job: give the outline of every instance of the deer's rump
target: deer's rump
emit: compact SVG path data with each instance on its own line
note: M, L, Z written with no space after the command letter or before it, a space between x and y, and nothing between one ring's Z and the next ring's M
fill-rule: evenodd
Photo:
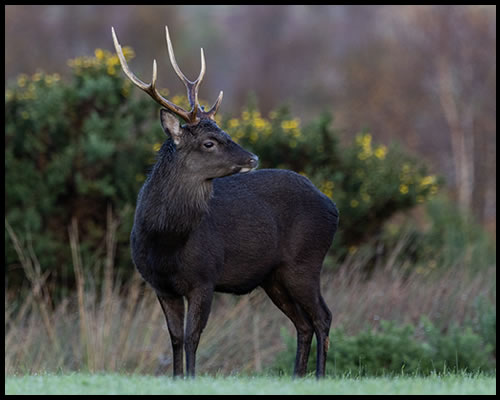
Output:
M244 174L238 174L214 180L213 196L209 203L209 220L214 226L216 232L215 239L224 244L223 261L218 267L218 276L216 290L235 293L247 293L263 282L275 269L302 264L305 268L318 273L325 255L329 248L338 225L338 212L334 203L317 189L307 178L291 171L275 169L263 169Z

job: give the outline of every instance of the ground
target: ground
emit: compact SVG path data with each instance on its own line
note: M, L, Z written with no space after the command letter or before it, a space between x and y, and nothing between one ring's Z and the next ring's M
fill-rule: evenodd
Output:
M328 378L317 381L314 377L294 380L290 377L248 376L215 377L211 376L199 376L195 380L136 375L72 373L59 375L51 374L42 375L6 376L5 394L86 394L90 395L103 394L260 394L344 394L352 395L359 394L365 395L400 394L433 394L450 395L496 394L496 376L469 375L465 374L424 377L408 377L402 376L378 378Z

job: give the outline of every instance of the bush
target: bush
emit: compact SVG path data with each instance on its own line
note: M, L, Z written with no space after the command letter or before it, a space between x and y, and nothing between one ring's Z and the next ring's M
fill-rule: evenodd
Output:
M466 264L472 273L476 273L489 266L496 265L496 247L494 242L485 230L478 224L458 210L457 206L443 196L435 196L425 204L423 219L421 215L419 223L412 218L408 218L403 222L389 223L384 226L380 239L384 248L393 249L403 240L398 259L399 265L407 265L421 274L426 275L436 270L456 267L460 263Z
M493 346L470 327L451 326L446 333L441 332L427 318L422 318L418 328L411 325L399 325L393 322L382 321L378 330L364 330L353 336L348 336L342 327L333 329L330 334L330 350L327 357L326 371L328 375L341 376L375 376L404 374L429 376L434 373L455 372L494 372L495 366ZM290 367L294 362L296 350L296 339L283 329L282 333L287 349L277 356L273 369L286 373L291 372ZM314 339L308 364L308 371L315 371L316 343Z
M153 162L153 144L164 136L157 126L157 109L147 98L130 96L131 83L121 77L117 57L97 49L95 57L70 60L73 76L69 83L62 82L57 75L49 75L39 72L30 77L21 74L16 86L6 90L6 194L6 218L23 242L23 247L32 247L43 269L50 269L51 280L68 285L72 281L70 249L68 245L67 229L73 218L78 220L84 258L96 257L95 252L102 250L108 206L122 221L118 235L117 255L121 265L131 266L128 245L128 239L133 219L135 200L148 165ZM7 265L16 263L17 258L8 235L5 237ZM9 282L15 286L15 275ZM132 54L129 49L125 55L130 58Z
M59 283L58 288L72 284L71 257L67 232L72 220L77 219L83 258L96 261L103 250L108 210L122 220L117 233L116 264L130 275L132 268L129 252L129 238L137 194L157 151L165 137L158 122L158 105L137 89L132 97L132 84L121 72L118 57L97 48L94 57L81 57L68 62L72 72L71 81L63 82L58 76L38 72L31 76L22 75L6 91L6 150L6 219L20 238L24 248L31 247L44 271L50 271L50 281ZM324 113L302 129L299 119L292 118L286 108L279 109L264 118L251 103L238 118L218 117L219 125L230 133L235 140L260 156L261 167L288 168L308 176L322 191L336 202L340 210L341 220L333 252L341 257L379 231L384 222L394 213L425 201L438 190L439 178L429 174L425 165L395 146L375 145L369 133L359 134L350 145L341 145L338 133L332 129L332 116ZM18 262L11 240L5 235L6 263L10 267ZM16 288L21 277L14 274L9 277L9 284ZM182 105L186 98L172 96L171 100ZM126 59L133 56L132 49L124 48Z
M332 116L328 113L324 113L302 129L299 120L291 117L286 107L270 113L269 118L263 117L254 105L250 105L239 118L223 119L221 126L231 134L233 139L259 156L262 168L281 168L293 170L309 177L320 190L335 201L340 211L340 227L335 240L335 252L341 256L349 250L356 251L358 246L380 232L385 221L396 212L409 209L414 206L425 201L436 194L442 179L430 174L426 165L406 153L396 143L389 146L373 144L372 136L368 133L359 133L351 144L342 146L339 135L332 127Z

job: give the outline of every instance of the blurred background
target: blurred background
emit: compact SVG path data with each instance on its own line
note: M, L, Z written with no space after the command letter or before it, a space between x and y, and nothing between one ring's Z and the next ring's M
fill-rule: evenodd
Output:
M425 371L452 364L458 369L490 371L496 368L496 95L496 6L387 6L267 5L175 6L15 5L5 6L6 151L6 372L76 369L153 372L171 367L166 328L154 297L133 271L128 242L137 194L164 138L158 122L158 106L123 77L113 46L110 26L114 27L132 71L144 81L150 82L153 58L158 62L158 85L169 99L185 105L184 88L168 62L164 25L168 25L179 67L192 80L200 73L199 47L205 50L208 71L200 90L201 103L211 105L221 89L225 95L216 121L240 144L259 155L262 167L291 169L309 177L340 208L341 226L325 263L324 294L334 314L335 339L343 338L329 360L339 374L351 370L371 374L385 371ZM216 297L206 336L200 345L200 367L223 372L260 370L267 364L280 371L292 370L294 350L293 327L258 290L245 298ZM367 354L369 348L385 348L388 354ZM430 361L410 366L410 358ZM366 357L365 369L360 369L360 357Z
M202 96L212 102L220 90L224 91L223 112L237 114L246 102L250 91L257 95L260 110L265 114L285 102L290 103L292 114L306 121L321 110L333 110L337 128L352 134L363 128L369 129L373 136L384 142L397 139L430 161L437 171L443 174L461 206L474 214L491 232L495 232L496 208L496 6L241 6L86 6L6 6L5 78L11 80L21 73L34 74L38 69L67 76L71 73L65 60L93 53L97 47L113 51L110 27L114 26L121 44L131 46L138 54L131 67L139 76L149 80L153 58L159 64L159 85L178 93L185 90L169 65L163 27L169 25L178 61L186 75L194 79L199 70L199 48L204 47L209 72L202 87Z

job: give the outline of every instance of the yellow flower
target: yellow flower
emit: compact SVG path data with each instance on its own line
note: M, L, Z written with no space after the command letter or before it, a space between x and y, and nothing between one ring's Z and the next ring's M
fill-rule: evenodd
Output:
M419 184L424 187L430 185L435 184L436 180L436 177L432 175L424 177Z
M24 74L22 74L18 76L17 80L18 86L23 87L26 85L28 77Z
M175 104L186 109L188 109L188 105L189 106L187 97L182 95L175 95L174 97L173 95L172 102Z
M96 58L99 60L102 60L103 59L105 55L104 56L104 51L102 49L98 48L99 49L95 49L94 53Z
M387 151L387 150L386 146L382 146L384 145L377 147L375 151L375 156L379 159L383 160L385 158Z
M36 82L40 81L42 77L42 73L41 72L37 72L32 76L32 80L35 82Z
M358 201L354 199L352 200L351 200L350 204L352 208L356 208L359 204L359 201Z
M358 135L356 138L356 142L362 149L358 154L358 159L362 160L366 160L368 158L372 156L373 152L372 153L371 141L372 139L371 134L367 134L363 135Z
M126 60L128 61L133 58L135 57L135 53L133 49L130 47L126 46L122 48L123 54Z
M291 120L286 120L282 121L281 126L284 131L290 131L298 128L299 126L299 121L298 119L295 119Z
M119 61L118 56L112 56L106 59L106 64L108 67L112 67L119 64Z
M401 184L399 187L399 189L400 193L405 194L407 194L409 190L408 185L404 184Z
M328 189L323 189L322 191L327 197L332 198L333 194L333 191Z
M267 121L259 117L257 117L254 121L254 126L258 129L264 129L267 125Z
M231 118L233 119L230 119L228 123L230 129L231 128L235 128L239 126L239 120L235 118Z
M153 145L153 149L156 153L157 150L158 152L161 147L163 145L160 143L156 143Z
M425 199L424 196L420 195L417 195L416 198L416 202L419 203L423 203Z

